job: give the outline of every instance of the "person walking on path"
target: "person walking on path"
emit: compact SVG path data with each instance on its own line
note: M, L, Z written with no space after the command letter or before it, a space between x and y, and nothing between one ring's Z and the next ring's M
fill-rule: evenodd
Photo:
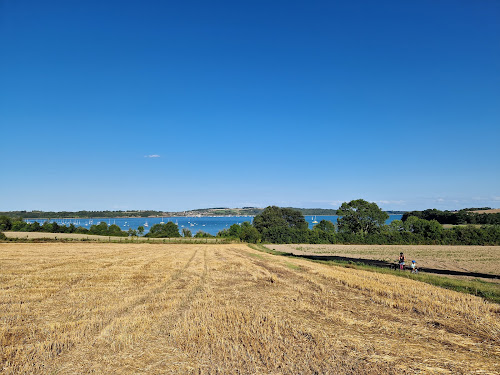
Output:
M405 257L402 251L399 256L399 262L400 270L404 270L405 261Z

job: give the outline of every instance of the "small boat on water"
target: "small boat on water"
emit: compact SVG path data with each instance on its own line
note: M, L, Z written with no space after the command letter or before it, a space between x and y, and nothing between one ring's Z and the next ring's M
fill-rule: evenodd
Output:
M313 224L317 224L318 222L316 219L316 217L312 217L313 221L312 222Z
M144 227L149 227L147 220L144 225Z

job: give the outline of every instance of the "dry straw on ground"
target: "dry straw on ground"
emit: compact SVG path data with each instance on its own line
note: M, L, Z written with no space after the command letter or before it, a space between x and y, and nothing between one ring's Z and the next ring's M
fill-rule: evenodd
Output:
M352 258L381 260L395 263L400 252L404 252L408 265L412 260L416 260L419 267L431 268L463 272L474 272L496 274L500 274L500 246L460 246L438 245L350 245L328 244L324 245L304 244L286 244L284 245L266 245L270 248L278 251L287 252L299 255L311 255L348 257Z
M260 253L242 245L174 245L70 243L40 244L19 244L0 244L0 372L7 374L73 374L77 373L122 374L400 374L408 373L493 374L500 372L500 308L475 297L392 276L324 265Z

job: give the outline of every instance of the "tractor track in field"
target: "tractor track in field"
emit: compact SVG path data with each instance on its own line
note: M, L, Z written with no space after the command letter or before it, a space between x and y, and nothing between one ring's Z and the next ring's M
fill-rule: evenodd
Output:
M166 326L163 327L167 332L171 330L177 323L182 316L182 314L188 310L193 301L197 294L201 292L206 283L208 273L207 258L206 250L205 248L203 256L204 265L203 272L198 281L185 295L176 309L174 313L170 315L169 322Z
M197 294L201 292L205 286L208 274L207 252L204 248L203 257L203 270L197 281L188 289L183 293L177 306L171 310L158 322L155 335L148 338L146 347L141 347L141 352L147 351L149 346L154 350L165 345L165 341L170 339L170 333L175 327L181 319L184 313L188 311ZM181 279L183 275L189 268L195 259L198 253L198 248L182 268L176 271L164 282L159 286L140 297L132 303L124 307L95 334L91 344L87 346L87 350L92 351L99 339L104 337L106 331L116 320L134 312L137 307L146 303L148 299L167 288L177 280ZM93 372L97 364L90 362L86 362L85 367L85 372ZM135 350L131 350L128 354L121 353L122 356L129 357L133 357L139 354ZM57 373L71 373L67 372L56 370ZM147 367L151 370L154 364Z
M93 278L103 271L111 267L119 266L129 259L127 257L116 262L109 262L95 269L90 273L86 275L79 276L64 284L60 286L60 288L44 297L38 298L40 299L30 300L29 303L39 303L46 302L52 299L70 291L75 287L80 284ZM147 262L143 267L149 266L163 257L163 255L160 255ZM7 304L10 302L0 302L0 304ZM50 267L43 270L51 269L57 267ZM63 264L69 264L74 262L67 262Z
M94 341L101 337L108 327L110 327L113 323L115 321L130 313L139 306L143 305L155 295L160 292L164 290L171 284L181 277L183 273L187 270L198 253L198 249L196 249L193 254L190 258L182 268L176 271L162 283L157 287L147 292L141 296L138 296L134 301L119 309L119 311L107 322L102 326L100 330L96 333Z
M186 263L179 269L175 271L167 277L165 281L158 286L138 296L126 305L121 307L113 312L109 313L110 317L102 322L95 324L87 336L87 340L83 341L69 343L67 346L57 350L53 358L63 358L71 352L81 349L85 346L89 346L91 349L97 343L100 338L104 337L106 331L111 327L113 323L127 315L133 313L134 310L140 306L143 305L155 295L164 290L170 285L181 277L190 266L198 253L198 249L196 249ZM143 265L144 266L158 260L166 255L163 254ZM33 362L38 354L34 353L33 352ZM127 259L124 259L119 262L121 263ZM91 333L93 329L95 333Z

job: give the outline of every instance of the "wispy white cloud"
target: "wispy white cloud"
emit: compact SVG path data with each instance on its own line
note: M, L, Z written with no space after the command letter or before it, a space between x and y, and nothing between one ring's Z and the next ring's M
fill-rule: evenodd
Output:
M160 155L154 154L150 155L146 155L143 157L148 158L160 158Z

